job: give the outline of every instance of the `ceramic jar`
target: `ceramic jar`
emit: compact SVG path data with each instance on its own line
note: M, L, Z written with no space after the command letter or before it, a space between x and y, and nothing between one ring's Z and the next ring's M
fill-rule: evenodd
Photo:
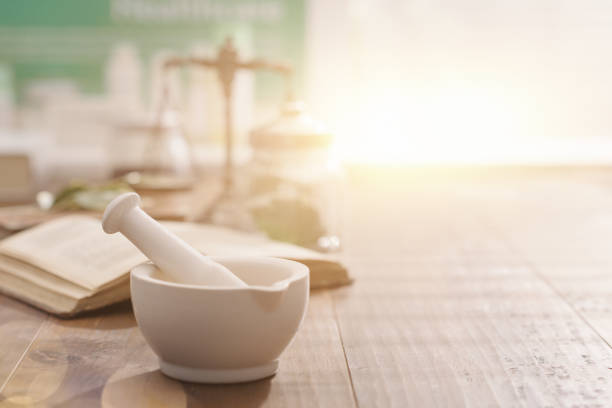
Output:
M332 136L325 126L311 117L305 110L303 104L298 102L292 102L285 105L278 119L257 129L250 134L250 143L252 150L252 160L247 169L248 186L247 191L247 206L256 227L267 234L270 238L325 251L334 251L340 248L339 225L340 175L340 167L332 149Z

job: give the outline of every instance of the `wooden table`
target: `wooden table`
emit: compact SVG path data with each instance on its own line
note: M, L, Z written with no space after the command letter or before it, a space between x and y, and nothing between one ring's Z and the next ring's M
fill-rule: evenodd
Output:
M312 293L307 318L295 341L282 356L280 372L273 378L241 385L211 386L176 382L161 374L152 351L146 346L127 304L75 320L59 320L8 298L0 297L0 406L37 406L112 407L167 406L302 407L557 406L604 407L612 404L612 170L553 169L549 170L440 170L414 169L403 171L353 172L346 193L344 207L345 251L342 257L357 281L350 287Z

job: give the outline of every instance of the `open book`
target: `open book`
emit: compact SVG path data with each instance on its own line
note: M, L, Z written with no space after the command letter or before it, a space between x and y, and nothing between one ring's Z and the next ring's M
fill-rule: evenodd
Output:
M0 292L24 301L49 312L62 316L72 316L84 311L103 307L129 298L129 270L148 259L120 234L108 235L103 232L99 220L88 216L70 215L49 221L0 241ZM273 256L299 261L307 265L311 273L311 288L334 286L345 284L351 281L345 268L334 259L314 251L288 244L272 241L264 237L208 225L178 222L164 222L165 226L196 248L211 256L240 255Z

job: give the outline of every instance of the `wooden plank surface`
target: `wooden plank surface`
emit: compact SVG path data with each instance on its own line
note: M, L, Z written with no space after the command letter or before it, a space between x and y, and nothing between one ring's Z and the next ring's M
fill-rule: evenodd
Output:
M534 171L514 172L410 170L406 172L354 173L344 201L344 260L356 280L354 286L313 293L307 318L295 341L283 355L279 374L271 379L240 385L219 386L179 383L160 374L155 356L145 343L127 305L72 321L56 320L19 303L0 296L0 406L193 406L301 406L360 407L495 406L604 407L612 405L612 250L612 171L546 172Z
M328 293L320 292L312 296L307 317L301 330L295 341L283 355L279 374L272 378L248 384L217 386L182 383L165 377L159 370L156 358L142 337L128 305L124 304L87 317L71 320L49 318L2 391L2 405L7 407L37 404L46 406L91 407L204 406L255 406L286 407L290 406L351 407L354 403L347 369Z
M15 369L26 353L47 317L44 313L23 304L15 300L0 295L0 395Z
M565 177L562 182L556 177L549 177L546 183L534 181L509 183L504 188L509 199L502 201L495 199L496 194L490 194L488 200L494 204L490 208L496 209L482 214L487 224L495 228L516 254L516 258L527 264L562 297L567 301L569 305L612 346L612 238L612 180L607 173L596 173L587 178L577 176ZM532 226L527 235L523 228L510 222L520 217L527 224ZM554 206L550 198L554 196Z
M527 268L498 265L429 267L423 264L396 262L384 265L387 272L395 271L404 277L393 280L393 285L377 279L358 278L351 293L345 288L335 294L341 332L358 401L361 406L590 406L594 401L606 407L612 405L612 354L607 344L575 314L573 310ZM353 270L370 270L375 265L365 263L354 266Z
M356 279L355 287L342 289L333 293L343 341L359 406L612 406L612 353L608 344L545 277L534 269L530 256L543 254L539 250L519 252L507 235L513 230L517 240L538 230L539 236L526 244L527 250L554 237L558 242L556 223L559 218L581 216L574 208L562 207L546 218L538 218L537 212L547 212L556 196L573 196L576 186L562 184L567 190L550 187L559 180L541 179L531 182L522 178L509 188L506 180L440 180L433 186L417 178L409 188L397 188L397 183L372 185L353 192L348 201L362 204L349 206L350 219L361 220L361 224L351 224L350 240L346 259ZM530 202L530 189L544 189L539 196L548 196L548 202ZM612 294L612 284L597 290L601 297ZM572 251L576 259L589 260L589 252ZM369 234L367 241L357 238L364 228ZM588 298L590 289L584 283L582 295ZM594 191L585 203L574 201L574 207L586 206ZM586 278L574 270L576 280ZM597 240L597 235L586 234L590 240ZM603 317L609 324L611 317Z

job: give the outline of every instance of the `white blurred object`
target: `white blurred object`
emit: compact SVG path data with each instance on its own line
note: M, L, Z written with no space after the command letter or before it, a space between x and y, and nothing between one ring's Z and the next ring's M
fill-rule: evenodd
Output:
M111 134L114 124L119 120L139 114L142 110L141 89L141 64L137 49L132 45L120 43L112 49L105 70L105 93L101 95L90 95L82 93L74 81L65 79L44 79L33 81L27 87L25 93L25 107L21 116L25 128L44 135L56 142L58 146L69 148L96 148L103 150Z
M43 135L59 145L71 148L78 146L89 148L104 146L106 139L111 131L111 126L118 116L132 114L120 106L116 106L107 96L93 96L82 94L73 81L49 79L36 81L29 85L26 90L25 108L23 109L22 118L24 128L31 132Z
M142 104L141 95L141 74L142 68L138 50L133 45L124 43L116 45L112 50L106 68L106 87L107 95L113 105L118 108L123 108L129 111L133 111L141 109Z
M186 90L186 104L184 114L184 129L189 138L194 141L203 142L210 136L212 129L219 129L215 133L221 134L222 130L222 107L219 101L222 101L223 96L218 85L216 73L206 70L196 66L191 66L187 68L189 85ZM194 57L199 58L209 58L213 53L213 47L202 44L193 47L190 54Z
M74 81L66 79L39 79L30 82L25 91L25 99L26 105L37 107L42 107L53 103L54 102L64 103L66 101L74 100L79 94L78 87Z
M24 91L24 106L21 110L20 116L23 129L38 131L43 130L45 134L50 133L48 127L48 121L52 116L46 111L47 107L55 105L61 105L77 99L79 92L77 87L74 81L59 79L42 79L30 81Z
M85 96L81 95L73 101L62 103L51 104L45 107L44 111L46 120L42 128L43 132L49 132L58 145L73 147L77 146L90 147L97 146L101 149L112 132L112 125L118 116L122 116L121 111L106 99L101 97Z

